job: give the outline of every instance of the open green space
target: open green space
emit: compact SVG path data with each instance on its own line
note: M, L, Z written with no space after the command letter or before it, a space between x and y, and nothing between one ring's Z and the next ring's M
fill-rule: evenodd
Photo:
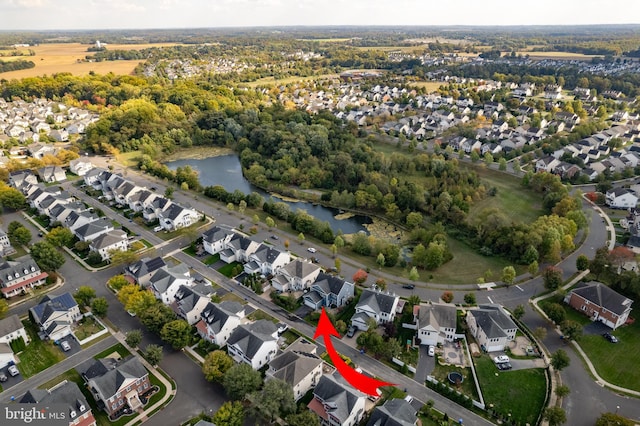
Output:
M43 341L38 337L36 327L29 321L22 321L29 336L30 342L24 350L18 354L19 363L18 367L23 377L26 378L30 377L65 359L65 357L60 349L51 341Z
M117 153L116 158L117 162L127 167L137 167L139 159L142 154L140 151L131 151L129 152Z
M434 369L431 375L436 378L439 382L443 383L472 398L478 401L478 397L473 377L470 369L452 365L441 365L439 361L437 361ZM452 385L448 380L447 375L452 372L457 372L462 374L463 380L459 386Z
M242 266L242 264L238 262L231 262L233 263L226 264L219 268L218 271L219 272L229 278L233 277L233 270L238 266Z
M476 371L486 405L505 419L509 417L518 424L537 424L538 416L544 405L546 392L546 377L543 369L534 369L499 371L488 355L475 359Z
M611 343L600 335L583 335L578 342L593 364L596 370L601 377L610 383L640 392L640 371L635 354L640 353L640 322L635 320L635 323L621 327L611 332L620 341L616 344Z
M77 339L81 341L87 338L92 335L98 333L105 328L92 316L84 318L75 328L74 333Z
M539 302L539 306L545 311L545 307L551 304L556 303L560 304L564 309L567 320L572 320L578 322L584 326L590 323L591 321L588 316L587 316L565 304L561 295L554 295L550 297Z
M220 256L219 253L214 254L216 255L211 255L205 258L202 262L206 265L208 266L213 264L220 260Z
M247 315L247 318L252 321L265 320L266 320L270 321L277 325L278 321L278 320L265 312L259 309L258 309Z
M97 359L104 358L116 352L123 358L130 355L130 351L126 348L120 343L119 343L115 345L94 356L94 359Z

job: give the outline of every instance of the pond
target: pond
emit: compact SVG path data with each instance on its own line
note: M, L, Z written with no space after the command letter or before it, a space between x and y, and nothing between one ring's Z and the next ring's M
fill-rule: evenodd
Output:
M199 178L201 185L206 186L220 185L228 192L239 190L246 194L257 192L266 199L272 198L276 201L282 201L289 205L292 211L302 209L319 220L328 222L335 233L339 230L346 234L355 233L366 230L363 225L370 222L370 218L363 216L355 216L350 218L339 220L334 217L340 212L335 209L307 202L292 202L279 199L252 185L242 174L242 169L239 159L235 154L199 159L190 159L178 160L166 163L167 167L173 170L188 165L199 173Z

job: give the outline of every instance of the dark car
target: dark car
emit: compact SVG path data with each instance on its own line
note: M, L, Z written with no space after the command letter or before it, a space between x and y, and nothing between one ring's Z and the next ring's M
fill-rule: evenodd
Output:
M271 235L271 236L270 238L274 240L278 240L280 238L276 235Z
M504 362L506 363L502 363L496 364L496 365L499 370L509 370L513 367L512 366L509 362Z
M346 334L347 337L353 337L356 331L356 328L354 326L350 326Z
M157 189L157 187L153 186L149 189L152 191L156 191Z
M415 287L415 285L413 284L406 284L401 286L403 287L401 288L409 289L413 290Z
M618 343L618 339L613 335L607 332L602 335L610 342L613 343Z

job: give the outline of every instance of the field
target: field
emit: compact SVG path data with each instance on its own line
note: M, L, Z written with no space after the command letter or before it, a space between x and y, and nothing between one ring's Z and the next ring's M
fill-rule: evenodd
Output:
M537 59L546 59L569 60L575 60L577 59L590 60L595 57L602 57L602 55L588 55L579 53L569 52L561 52L551 51L547 52L541 51L520 51L516 54L526 56L524 55L529 55L530 58Z
M29 69L13 71L0 74L2 78L8 80L66 72L79 76L88 74L92 71L99 74L105 74L111 72L115 74L131 74L136 66L142 61L138 60L120 61L85 62L85 57L94 53L86 51L89 45L77 43L55 43L29 47L36 52L36 56L21 56L0 58L4 60L12 60L21 59L34 61L36 67ZM133 50L154 47L174 46L175 43L158 44L146 44L108 45L108 49L112 50L121 49Z
M282 79L276 79L273 77L265 77L252 82L242 83L239 85L250 87L255 87L273 85L285 85L296 82L317 80L326 79L337 78L340 76L337 74L321 74L323 75L303 77L295 76L289 77Z
M419 82L411 82L410 81L409 86L419 87L423 87L426 88L427 92L430 93L437 91L443 84L442 82L431 81L427 81L421 82L423 81Z

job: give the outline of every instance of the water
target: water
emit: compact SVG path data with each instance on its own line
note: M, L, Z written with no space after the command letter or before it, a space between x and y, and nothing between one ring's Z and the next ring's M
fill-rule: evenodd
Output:
M202 186L212 186L219 185L229 192L239 190L246 194L257 192L268 200L271 195L253 185L244 178L239 158L234 154L200 159L191 159L179 160L166 163L167 167L173 170L188 165L199 173L199 179ZM294 212L298 209L303 209L319 220L328 222L335 233L339 230L346 234L366 231L363 224L370 223L370 218L363 216L356 216L342 220L337 220L334 216L339 213L336 209L326 207L305 202L293 202L285 201ZM277 198L273 197L277 201L283 201Z

